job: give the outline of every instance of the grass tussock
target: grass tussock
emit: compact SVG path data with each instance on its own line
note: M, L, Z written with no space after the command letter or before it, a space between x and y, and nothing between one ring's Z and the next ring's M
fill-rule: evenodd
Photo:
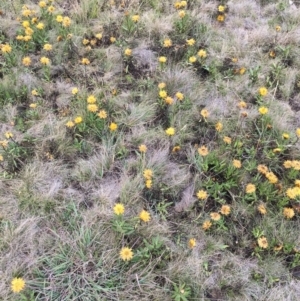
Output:
M88 0L66 1L54 0L36 1L2 0L0 6L0 194L0 299L17 301L86 300L131 300L210 301L298 300L300 271L300 174L300 113L299 5L286 0L228 1L152 1Z

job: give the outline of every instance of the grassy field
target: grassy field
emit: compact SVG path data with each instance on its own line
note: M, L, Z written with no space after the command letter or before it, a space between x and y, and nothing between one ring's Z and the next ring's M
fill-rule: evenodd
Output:
M0 5L0 234L0 301L62 300L95 301L139 300L143 301L219 301L223 300L250 301L300 301L300 77L300 16L299 1L241 0L190 0L186 1L166 0L59 0L55 1L1 0Z

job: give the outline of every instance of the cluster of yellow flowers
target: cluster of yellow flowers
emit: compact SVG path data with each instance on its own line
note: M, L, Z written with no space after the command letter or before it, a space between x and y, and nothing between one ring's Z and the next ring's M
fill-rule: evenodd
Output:
M143 176L145 180L145 185L149 190L152 186L152 181L153 173L151 169L145 169L143 173Z
M283 164L283 165L286 169L290 169L291 168L295 170L300 170L300 161L298 160L286 160Z
M185 97L183 93L179 91L176 92L174 97L169 96L166 90L165 91L166 85L164 82L162 82L158 84L159 92L159 97L163 99L164 100L166 104L170 105L174 103L174 100L175 98L180 101L183 101Z
M122 260L125 261L129 261L133 258L134 254L134 253L131 248L127 247L123 247L120 251L119 255ZM125 210L125 206L121 203L117 203L113 208L114 213L118 216L122 216L124 214ZM149 212L145 210L142 210L139 214L139 219L144 222L146 223L150 221L151 220L151 216Z

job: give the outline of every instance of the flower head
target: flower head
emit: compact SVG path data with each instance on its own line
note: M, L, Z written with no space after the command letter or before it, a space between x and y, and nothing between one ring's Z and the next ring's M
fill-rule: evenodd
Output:
M120 252L119 254L121 259L124 261L128 261L132 259L134 254L131 248L125 247L123 247Z
M140 20L140 16L138 15L133 15L131 18L132 21L136 23Z
M184 94L180 92L177 92L175 95L178 100L182 101L184 98Z
M300 128L298 128L297 127L296 132L297 137L300 137Z
M218 122L215 126L216 131L221 132L223 128L223 126L221 122Z
M209 111L206 109L202 109L200 113L202 117L206 119L206 117L207 119L209 115Z
M150 179L146 180L145 185L149 190L152 186L152 181L153 180Z
M213 221L219 221L221 219L221 215L220 214L216 212L212 212L211 214L210 212L210 216Z
M206 191L204 190L199 190L197 193L197 197L199 200L203 200L207 199L208 195Z
M207 56L207 52L205 50L201 49L200 49L197 54L200 58L206 58Z
M165 56L160 56L158 60L159 60L160 63L166 63L167 59Z
M267 108L263 106L259 108L259 113L262 115L264 115L268 113L268 108Z
M171 105L174 101L174 99L172 97L168 96L165 98L164 97L165 102L169 105Z
M73 87L75 88L72 88L71 93L74 95L78 94L78 90L79 91L77 87Z
M242 165L241 161L239 160L235 160L237 159L233 160L233 162L232 163L235 168L240 169Z
M41 64L45 65L49 65L50 63L50 59L46 57L42 57L40 60Z
M12 47L8 44L3 44L5 45L2 45L1 49L2 53L10 53L12 51Z
M47 51L51 51L52 49L52 45L48 43L44 45L43 48L43 49Z
M221 5L218 6L218 11L220 12L224 12L225 10L225 6Z
M11 288L14 293L18 293L22 291L25 287L25 280L24 282L23 278L13 278L13 280L11 282Z
M268 242L266 237L262 236L261 237L257 239L258 245L259 247L264 249L268 248Z
M199 155L203 156L203 157L208 155L209 152L207 147L206 146L202 146L197 150L199 154Z
M148 180L151 179L152 179L153 175L153 173L151 169L145 169L143 173L144 178Z
M81 63L84 65L89 65L90 63L89 59L85 58L82 58Z
M180 18L184 18L186 14L184 10L180 10L178 13L178 14Z
M144 210L142 210L139 215L140 220L142 220L144 222L149 222L151 219L150 213L148 211Z
M223 138L223 141L227 144L231 144L232 140L230 137L226 136Z
M39 5L40 8L45 8L47 5L45 1L40 1L38 5Z
M36 28L40 30L44 29L44 23L40 22L36 25Z
M61 15L57 15L56 17L56 21L59 23L62 23L63 21L63 17Z
M31 65L31 59L28 55L26 58L25 56L22 60L22 64L27 67Z
M125 208L123 204L119 203L118 203L114 206L113 210L116 215L123 215L125 211Z
M168 136L173 136L175 133L175 128L171 127L165 130L165 131Z
M132 50L130 48L126 48L124 52L125 55L127 56L131 56L132 54Z
M189 46L193 46L195 44L195 40L193 38L191 39L186 40L187 45Z
M249 183L248 185L247 183L246 189L246 193L249 194L254 193L256 190L256 188L254 184Z
M81 116L77 116L74 120L75 124L79 124L82 123L83 119Z
M71 128L75 126L75 123L73 121L69 121L66 123L66 127Z
M93 112L94 113L98 111L98 106L95 104L89 104L87 105L87 109L89 112Z
M88 95L87 102L87 103L91 104L95 104L96 103L96 99L94 95L90 95L89 97Z
M267 88L266 87L263 87L259 88L259 95L262 96L266 96L268 92Z
M212 225L211 221L209 220L208 220L204 221L204 223L202 225L202 229L204 230L208 230Z
M172 40L170 39L165 39L163 43L163 47L164 47L168 48L172 46Z
M230 214L231 210L231 207L228 205L222 205L221 210L220 208L220 212L221 214L226 216Z
M107 117L107 112L104 110L100 110L97 115L100 119L106 119Z
M165 88L166 86L167 85L163 82L162 82L158 84L158 88L161 90Z
M260 214L265 215L267 212L265 205L261 204L259 206L258 204L257 210L258 210Z
M94 36L99 40L101 40L103 36L102 33L98 33Z
M159 92L159 96L164 99L165 98L167 97L167 92L164 90L160 90Z
M224 22L225 18L225 15L223 14L219 14L217 17L217 21L222 22Z
M291 208L285 207L283 210L283 215L288 219L292 219L294 217L295 213L293 208Z
M112 122L109 126L110 131L112 131L113 132L117 130L118 126L117 124Z
M189 63L195 63L197 60L196 56L193 56L189 57Z
M7 139L9 139L13 137L13 134L10 132L5 132L5 134L4 134Z
M69 27L70 26L72 22L70 18L68 17L64 17L62 23L63 27Z
M191 249L193 249L196 245L196 239L195 238L191 238L188 243L188 247Z
M258 173L259 171L261 174L265 174L269 172L268 167L266 165L260 164L257 166Z

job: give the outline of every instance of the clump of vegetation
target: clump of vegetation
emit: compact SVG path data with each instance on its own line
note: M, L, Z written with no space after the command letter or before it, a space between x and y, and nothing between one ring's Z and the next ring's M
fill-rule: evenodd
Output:
M289 1L140 1L106 1L82 0L75 2L54 0L36 1L4 0L0 4L0 172L2 193L0 219L0 259L3 280L0 284L0 300L169 300L180 301L205 300L298 300L299 296L300 242L299 238L300 188L300 108L299 9Z

